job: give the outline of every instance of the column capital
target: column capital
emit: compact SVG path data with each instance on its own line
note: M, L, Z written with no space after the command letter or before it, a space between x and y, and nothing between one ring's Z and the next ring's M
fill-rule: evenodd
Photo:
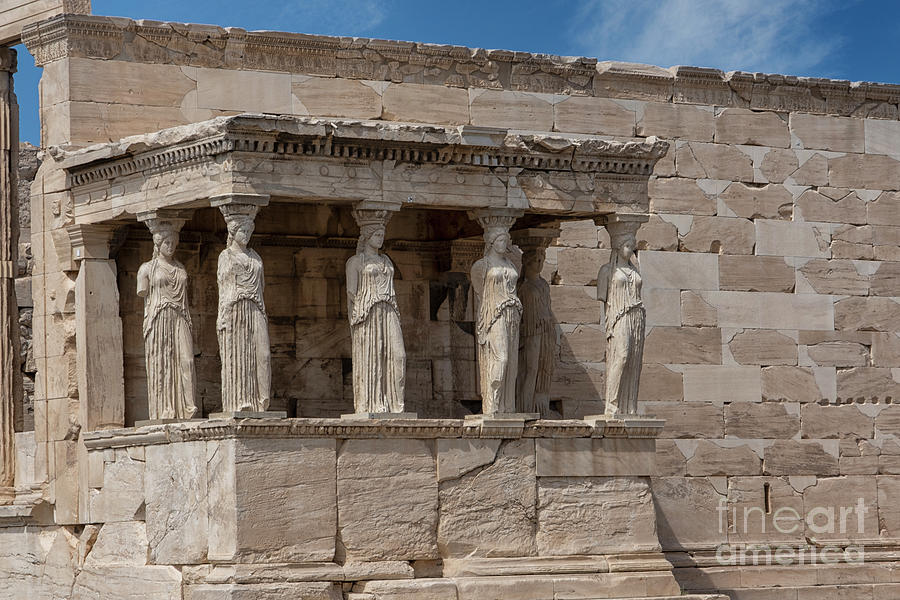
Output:
M469 217L477 221L483 229L499 228L510 229L516 220L524 215L524 210L515 208L505 207L495 207L491 208L482 208L468 211Z
M0 72L16 73L17 69L17 54L15 49L4 47L0 47Z
M547 248L560 234L560 230L556 228L529 228L512 231L510 235L513 241L516 245L523 249L530 248Z
M112 225L102 224L74 224L66 227L72 249L72 260L79 261L86 259L100 259L104 260L109 258L109 248L111 240L116 228Z
M250 205L258 207L267 206L270 200L270 196L259 194L229 193L216 196L209 198L210 206L222 208L223 206L234 205Z
M605 226L621 224L629 224L636 223L636 228L649 220L649 214L645 213L613 213L593 217L595 224L601 226Z
M399 211L402 205L397 202L364 200L356 204L351 212L358 226L361 228L366 225L379 225L383 227L387 225L394 213Z

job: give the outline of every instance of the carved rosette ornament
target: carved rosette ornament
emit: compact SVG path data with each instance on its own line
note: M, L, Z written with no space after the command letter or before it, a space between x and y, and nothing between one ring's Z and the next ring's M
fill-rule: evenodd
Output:
M597 278L597 298L605 304L607 348L606 353L606 406L605 411L606 415L637 414L638 408L637 403L645 334L646 314L641 295L642 280L636 260L636 231L648 217L640 215L617 215L610 217L606 224L610 237L612 249L610 261L600 268Z
M248 247L254 228L254 220L259 208L253 204L229 203L219 206L226 222L228 234L226 247L219 256L217 274L219 297L217 328L222 368L222 412L263 412L269 408L271 378L270 347L267 317L263 294L264 288L264 274L262 260L256 251Z
M513 245L509 233L510 228L523 213L519 209L483 209L470 213L484 229L484 256L474 263L470 272L475 301L477 357L478 372L483 414L516 413L516 384L518 369L519 334L523 308L516 292L519 272L512 260Z
M396 295L393 282L395 270L391 259L381 251L387 223L398 206L386 208L364 208L364 203L351 212L360 229L356 253L346 262L346 274L349 317L351 332L353 387L355 412L359 414L376 413L404 413L406 356Z
M140 266L137 276L137 294L144 298L143 332L148 385L149 415L150 420L191 419L197 412L195 397L195 373L192 328L187 296L188 275L184 266L174 258L180 230L187 217L176 214L167 215L161 212L138 216L145 222L152 234L154 247L152 259Z
M559 349L559 340L556 321L551 308L550 286L541 275L546 255L546 249L559 235L558 229L527 229L514 232L513 239L522 250L522 271L517 288L517 294L522 303L523 311L520 329L517 387L517 411L524 413L539 413L543 419L552 416L550 408L550 387Z

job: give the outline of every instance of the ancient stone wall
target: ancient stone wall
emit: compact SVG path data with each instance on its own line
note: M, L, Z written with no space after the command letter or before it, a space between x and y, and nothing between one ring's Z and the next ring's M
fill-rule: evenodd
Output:
M870 511L862 532L842 535L843 543L864 538L875 547L889 547L900 540L895 498L900 491L900 447L893 437L900 426L900 408L892 404L900 392L900 90L895 86L721 72L681 67L670 69L513 53L366 40L246 32L209 27L67 17L25 32L29 48L43 66L42 111L44 143L81 146L244 111L574 132L623 138L660 136L673 142L650 184L651 219L638 233L648 328L641 396L643 410L669 420L658 449L658 476L653 483L664 550L704 555L726 541L773 540L771 521L765 532L721 525L719 506L767 505L848 507L862 497ZM65 182L47 167L35 183L33 238L41 249L35 295L45 301L35 333L48 341L36 354L39 378L36 408L59 415L38 438L37 456L55 455L57 501L75 496L77 444L70 429L77 411L70 324L72 274L61 229L67 221ZM605 333L593 280L609 253L606 233L589 222L569 222L547 256L554 310L563 334L553 393L563 416L578 417L602 410ZM150 250L146 239L121 248L120 283L130 364L137 365L137 309L127 277ZM755 586L724 571L686 567L682 578L688 589L738 589ZM277 260L273 248L265 268L273 274L296 263L297 254ZM801 526L782 541L801 543L810 532ZM337 362L320 370L338 386ZM77 505L57 512L77 522ZM193 273L208 278L200 253ZM337 264L348 249L325 253ZM272 304L279 303L277 284L268 288ZM302 360L333 360L324 354Z
M21 404L17 404L16 423L16 431L30 431L34 429L34 380L36 373L36 366L32 349L32 331L33 305L31 285L31 276L33 268L33 256L31 250L31 209L30 188L40 163L38 156L38 148L27 142L22 142L19 147L18 196L18 211L20 232L19 251L19 261L16 286L16 293L19 312L20 336L20 356L23 379L23 396Z

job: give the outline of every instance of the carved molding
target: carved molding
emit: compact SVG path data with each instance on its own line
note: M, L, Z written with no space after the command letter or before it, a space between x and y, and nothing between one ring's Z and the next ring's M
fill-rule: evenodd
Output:
M139 55L144 62L203 67L293 72L332 77L561 94L680 102L896 119L900 102L900 85L834 80L737 71L726 73L716 69L682 66L667 69L629 63L599 62L594 58L568 57L501 50L474 49L458 46L273 32L255 32L202 25L180 25L176 28L166 23L137 22L128 19L66 14L25 28L21 37L39 66L67 56L107 59ZM203 45L197 52L168 50L186 44ZM75 5L86 0L71 0Z

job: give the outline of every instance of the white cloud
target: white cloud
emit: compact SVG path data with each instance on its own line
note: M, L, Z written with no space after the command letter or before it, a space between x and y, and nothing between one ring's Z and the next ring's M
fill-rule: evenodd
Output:
M619 60L652 64L661 66L684 65L714 67L726 70L756 71L797 75L819 74L844 41L831 32L816 31L816 20L840 6L832 0L584 0L574 22L573 32L580 51L603 60Z
M389 12L386 0L291 0L282 3L281 17L284 22L291 22L291 27L305 32L326 35L363 35L383 22Z

